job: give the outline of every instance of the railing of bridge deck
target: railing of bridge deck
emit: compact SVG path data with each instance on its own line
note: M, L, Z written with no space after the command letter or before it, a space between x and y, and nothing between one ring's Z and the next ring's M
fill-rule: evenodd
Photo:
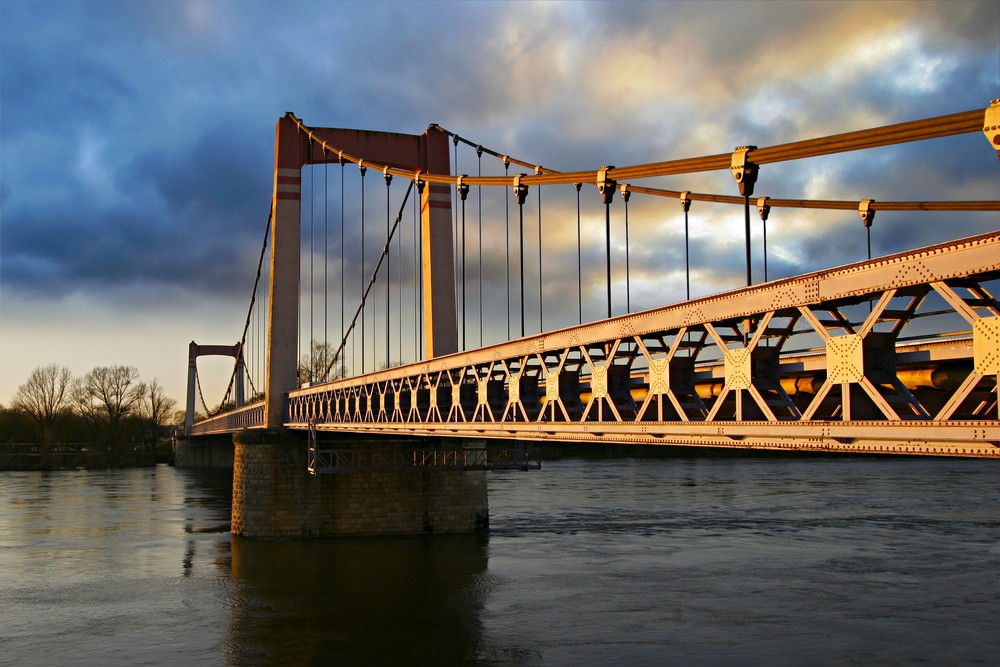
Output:
M1000 278L1000 236L999 232L562 330L293 392L289 399L289 428L304 428L312 420L318 429L391 434L730 446L771 448L1000 456L996 376L1000 373L1000 305L985 284ZM804 341L791 350L790 340Z
M207 435L223 433L230 433L241 430L263 428L265 404L259 401L196 423L192 427L191 435Z

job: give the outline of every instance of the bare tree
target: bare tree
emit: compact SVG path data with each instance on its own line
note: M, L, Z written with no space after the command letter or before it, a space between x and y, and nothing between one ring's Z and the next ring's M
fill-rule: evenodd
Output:
M330 369L329 376L325 374L333 358L334 350L330 343L313 340L311 344L311 353L302 356L298 365L298 380L299 386L309 383L316 383L330 381L340 377L340 369L339 364Z
M145 395L146 386L140 382L138 370L130 366L109 366L94 368L75 384L73 390L73 401L82 415L96 422L107 420L111 437L116 440L120 438L122 423L125 419L136 414Z
M167 397L157 379L155 378L145 386L144 399L141 404L141 412L150 434L149 444L151 448L155 447L161 427L166 423L170 414L176 404L175 400Z
M37 423L44 451L46 454L51 443L52 431L56 420L68 407L68 395L71 379L69 368L50 365L35 368L29 375L27 381L18 387L13 402L12 407L29 415Z
M187 413L185 409L177 409L170 414L167 421L171 426L175 426L183 428L185 426ZM199 411L196 411L194 417L194 421L197 422L205 419L205 415Z

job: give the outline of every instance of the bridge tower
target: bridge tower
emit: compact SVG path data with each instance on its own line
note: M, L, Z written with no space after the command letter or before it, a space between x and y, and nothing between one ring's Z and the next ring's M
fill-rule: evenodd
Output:
M421 135L310 127L311 138L290 112L277 122L271 233L271 264L269 322L263 431L245 431L234 435L232 533L249 537L272 538L341 535L472 531L489 524L485 472L453 470L428 472L364 471L315 476L307 472L307 449L301 439L283 430L288 392L297 389L298 340L299 336L301 169L308 164L341 163L342 153L381 165L426 173L446 174L450 172L448 135L435 125ZM424 298L425 356L431 358L458 351L450 186L426 182L420 193ZM374 446L347 434L337 441L347 448ZM403 442L382 443L378 447L402 447Z
M341 155L333 151L327 152L301 130L290 111L277 122L271 236L271 262L269 328L267 351L265 429L279 428L284 423L286 394L297 387L298 310L300 294L300 223L301 169L308 164L340 163ZM430 358L457 351L457 336L451 196L448 185L429 183L421 191L421 226L422 230L425 340L425 357ZM433 125L420 135L328 128L312 128L315 137L340 151L383 165L427 173L449 174L448 135Z
M195 414L197 378L197 359L201 356L226 356L233 357L235 361L233 396L234 403L233 407L238 408L244 406L245 398L244 378L245 374L242 345L238 342L232 346L222 345L200 345L191 340L189 347L188 378L185 429L185 435L190 437Z

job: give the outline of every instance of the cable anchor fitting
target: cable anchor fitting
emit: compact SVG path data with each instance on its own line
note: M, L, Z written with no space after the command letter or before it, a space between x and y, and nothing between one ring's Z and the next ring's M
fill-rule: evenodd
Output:
M757 203L757 208L760 215L762 221L766 222L771 208L768 202L770 197L764 196L758 198Z
M873 206L875 200L869 199L865 199L860 202L858 211L864 227L869 228L872 226L876 212Z
M747 159L747 153L758 148L752 145L747 146L737 147L735 152L732 154L731 171L740 191L741 195L748 197L752 195L754 186L759 170L758 165Z
M513 188L515 197L518 205L524 205L528 191L528 185L521 183L521 178L526 174L520 173L514 177Z
M367 169L367 168L364 164L364 160L359 160L358 165L359 171L362 177L364 177L366 173Z
M504 165L505 169L509 168L511 162L508 155L502 155L501 158L502 164Z
M614 169L614 166L602 166L599 170L597 175L596 182L599 192L602 198L602 202L607 205L612 202L616 184L614 180L610 179L607 174L609 170Z
M426 182L421 178L422 170L419 170L414 173L414 182L417 189L418 193L422 194L423 193Z
M393 175L389 173L389 167L385 166L383 169L383 174L387 188L391 185Z
M679 198L679 202L683 210L686 214L690 209L691 201L692 201L689 197L690 191L681 191Z
M985 112L983 132L990 143L997 152L1000 160L1000 98L992 100L990 105Z
M457 181L456 183L459 195L462 201L465 201L470 189L469 185L464 183L464 179L465 179L467 175L463 174L457 177Z
M628 184L621 184L619 188L623 199L626 203L629 201L631 192Z

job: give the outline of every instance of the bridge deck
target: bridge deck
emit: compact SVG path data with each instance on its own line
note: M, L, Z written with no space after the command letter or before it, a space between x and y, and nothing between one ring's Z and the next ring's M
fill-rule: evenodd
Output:
M1000 277L1000 232L980 236L552 332L295 391L289 395L288 428L391 434L534 440L559 440L1000 457L1000 420L997 403L997 378L1000 373L1000 304L986 288ZM196 434L254 428L263 422L262 407L252 406L197 425Z

